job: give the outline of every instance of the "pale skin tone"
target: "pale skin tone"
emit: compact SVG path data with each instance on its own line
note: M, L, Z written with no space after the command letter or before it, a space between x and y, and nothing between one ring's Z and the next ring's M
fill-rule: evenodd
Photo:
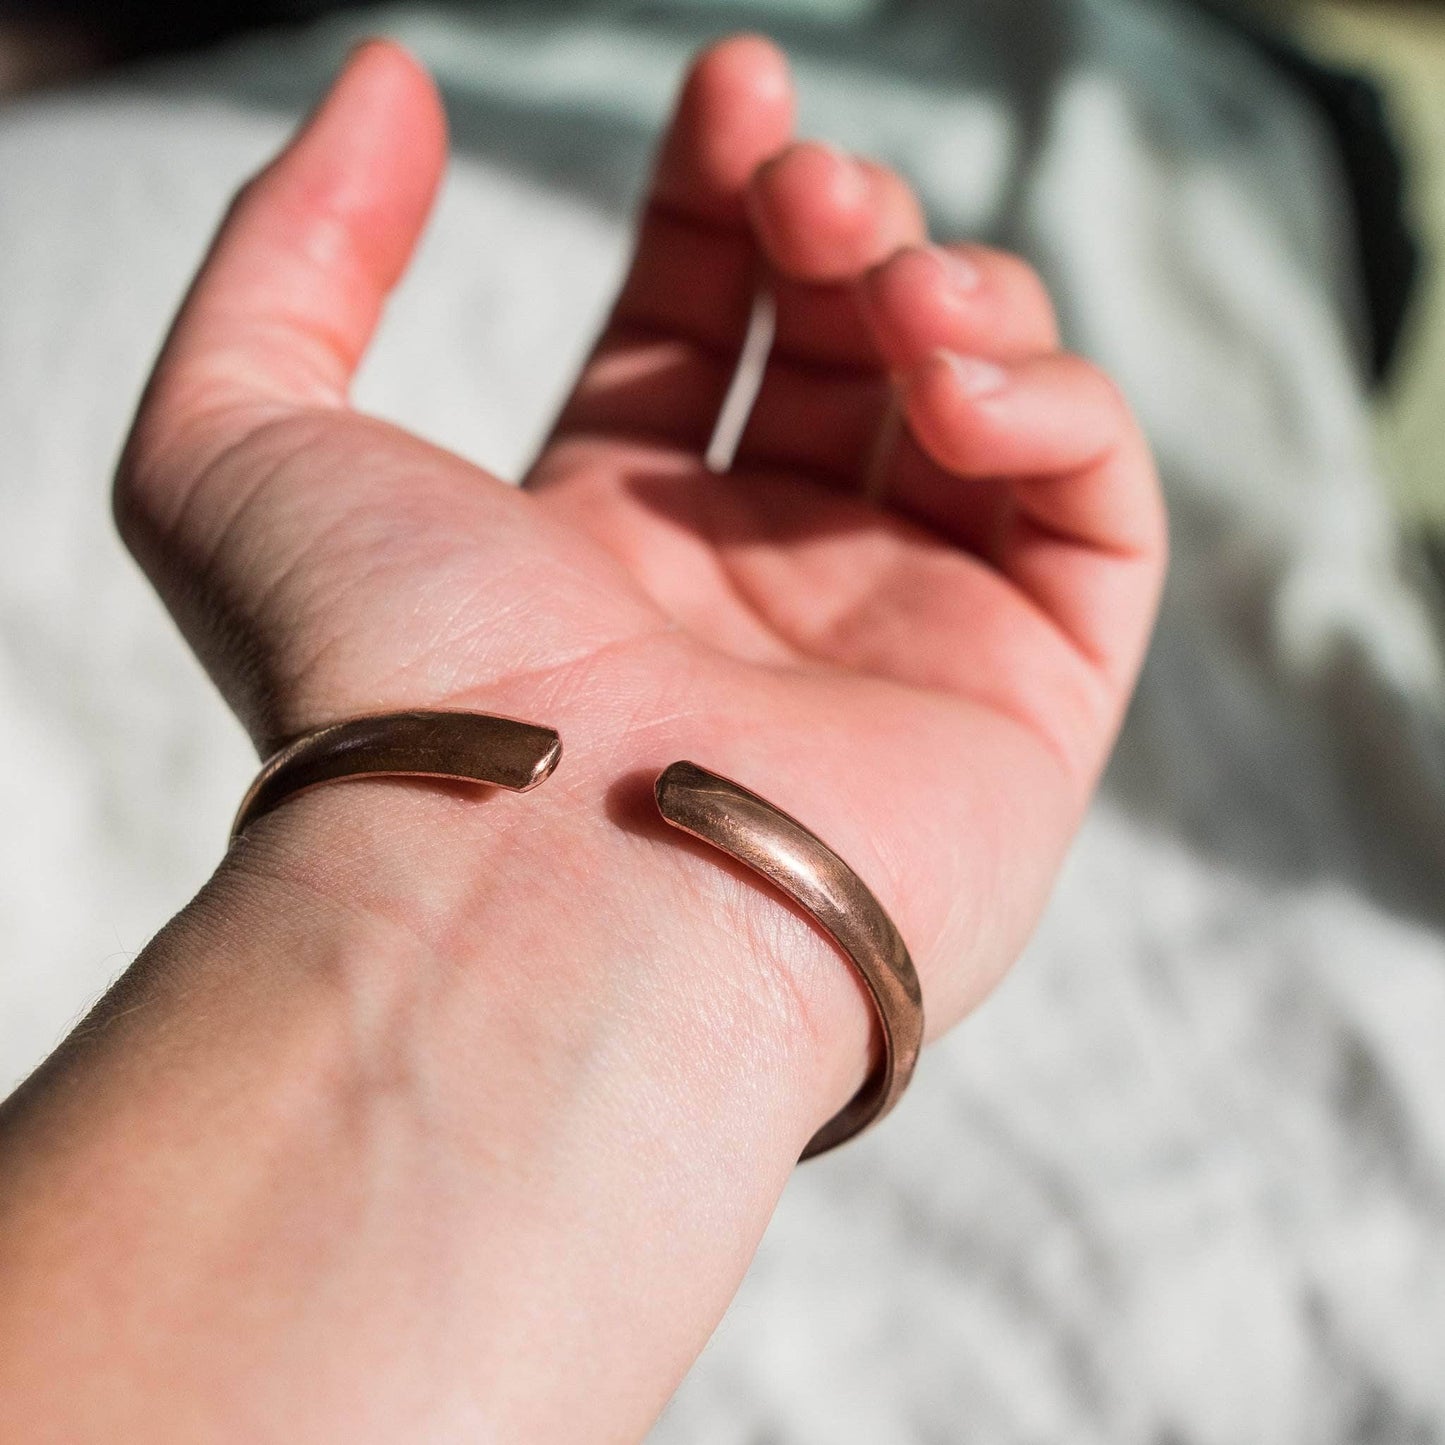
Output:
M1145 648L1165 559L1163 515L1147 447L1108 380L1061 350L1045 292L1022 262L978 247L929 248L916 201L895 175L794 137L786 63L769 43L745 36L716 45L695 63L661 153L633 268L606 330L522 490L348 407L348 382L423 224L445 159L444 123L430 81L394 46L363 47L297 141L238 198L166 344L118 475L121 530L260 749L337 717L404 707L472 707L556 726L567 750L554 778L522 797L392 781L342 784L303 796L262 820L61 1050L0 1112L0 1427L25 1440L638 1440L727 1308L803 1144L866 1075L872 1027L865 998L835 950L772 892L656 823L647 789L663 765L685 757L740 780L805 821L865 877L913 949L935 1037L979 1003L1025 942L1107 755ZM731 474L709 474L701 458L760 279L777 295L779 340ZM861 495L891 389L906 418L882 464L883 504Z

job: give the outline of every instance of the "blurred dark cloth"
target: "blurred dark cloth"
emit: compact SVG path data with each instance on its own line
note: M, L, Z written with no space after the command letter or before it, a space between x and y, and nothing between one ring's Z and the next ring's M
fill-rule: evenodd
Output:
M1363 74L1321 63L1280 34L1251 19L1221 0L1192 0L1200 9L1242 35L1317 108L1334 142L1349 195L1354 223L1354 241L1367 320L1370 374L1377 385L1388 380L1421 273L1420 247L1407 219L1405 162L1378 86Z
M122 59L199 48L238 33L284 23L303 23L328 13L358 5L361 0L199 0L90 0L0 0L0 20L53 24L84 31L95 38L113 58Z

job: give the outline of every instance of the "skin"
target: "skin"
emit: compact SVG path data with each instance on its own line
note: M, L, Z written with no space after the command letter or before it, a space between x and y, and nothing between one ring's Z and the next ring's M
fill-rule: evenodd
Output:
M445 158L444 120L430 80L392 44L363 46L293 144L238 196L167 341L119 469L115 502L121 531L260 749L338 717L401 707L466 706L555 725L567 748L556 776L525 797L398 782L351 782L304 795L261 821L64 1046L0 1111L0 1434L46 1440L578 1440L640 1439L726 1309L804 1142L866 1076L871 1015L851 972L807 921L740 870L659 825L648 799L656 772L683 756L738 779L802 819L856 867L911 944L935 1036L977 1005L1019 953L1105 761L1142 657L1165 564L1163 512L1145 442L1109 381L1062 351L1044 288L1019 260L974 246L928 247L917 202L896 175L794 138L786 62L766 40L742 36L711 47L694 64L662 148L630 278L523 489L350 409L346 387L427 215ZM778 340L731 474L710 474L701 460L760 278L777 296Z

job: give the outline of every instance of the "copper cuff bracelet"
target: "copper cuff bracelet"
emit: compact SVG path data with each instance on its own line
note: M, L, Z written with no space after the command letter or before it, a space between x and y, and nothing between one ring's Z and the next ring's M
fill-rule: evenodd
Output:
M922 1046L924 1019L920 983L906 946L881 904L849 865L802 824L756 794L693 763L680 760L664 770L654 786L658 807L666 822L714 846L766 879L812 917L845 955L866 986L882 1029L881 1061L852 1100L813 1136L800 1158L807 1159L838 1146L887 1114L906 1089Z
M230 836L234 841L247 826L298 792L326 783L353 777L408 776L474 782L521 792L537 786L553 772L562 754L561 738L553 729L488 714L456 711L415 711L362 717L339 722L304 735L269 757L248 790L233 821Z
M842 1144L885 1115L906 1089L922 1046L924 1018L919 981L903 939L876 898L849 865L803 825L756 794L693 763L680 760L665 768L654 785L658 809L667 823L719 849L772 884L810 916L846 956L866 986L882 1029L881 1060L852 1100L812 1137L800 1158L807 1159ZM524 792L548 778L561 756L561 739L553 729L487 714L451 711L416 711L364 717L336 723L300 737L267 760L243 800L230 831L233 841L253 822L302 790L351 777L405 776L467 781Z

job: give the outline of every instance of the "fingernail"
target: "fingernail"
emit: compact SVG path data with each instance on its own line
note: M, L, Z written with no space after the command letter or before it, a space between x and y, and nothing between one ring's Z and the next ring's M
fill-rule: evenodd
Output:
M973 398L980 398L998 393L1007 386L1009 379L1007 371L995 363L976 357L963 355L945 350L934 352L935 357L948 365L964 395Z
M982 274L976 263L966 256L938 246L931 246L927 249L941 267L949 283L956 291L965 292L975 290L982 281Z

